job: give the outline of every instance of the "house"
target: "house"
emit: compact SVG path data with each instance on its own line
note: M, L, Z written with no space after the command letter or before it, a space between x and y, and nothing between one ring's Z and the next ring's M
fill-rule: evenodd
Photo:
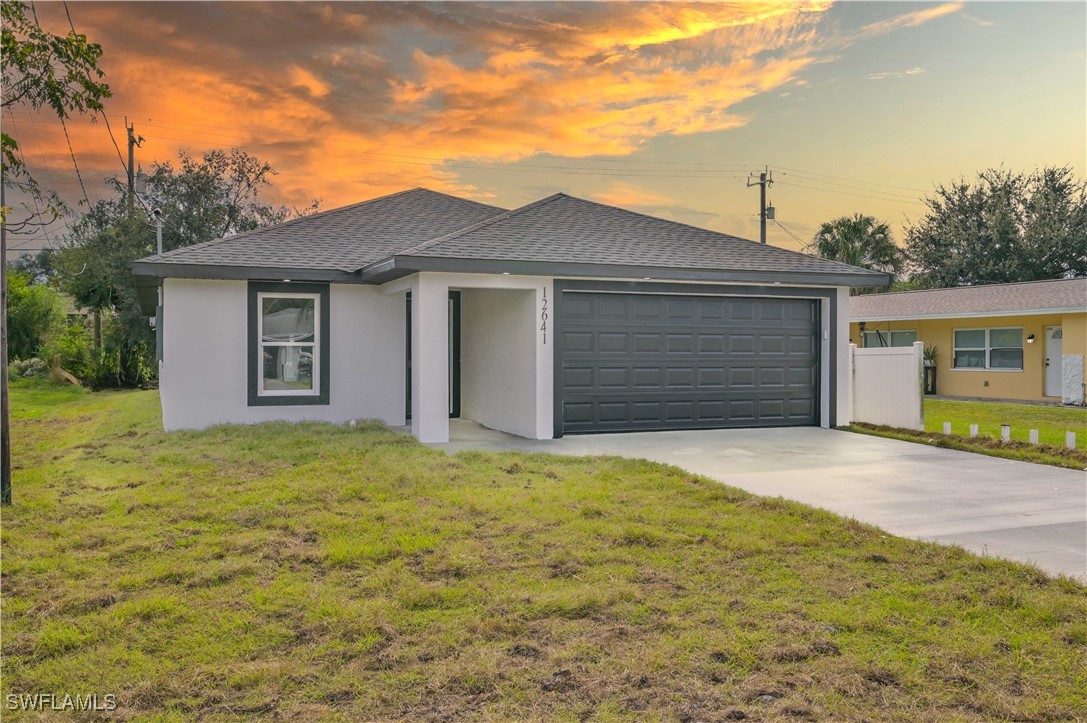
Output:
M1087 277L1021 283L969 286L931 290L872 294L850 298L850 338L860 346L906 346L918 341L938 348L936 368L936 393L946 396L1058 402L1084 404L1084 360L1087 355Z
M562 194L554 195L512 211L424 189L415 189L138 260L133 265L145 310L157 314L160 340L160 390L164 428L171 430L263 421L378 419L395 426L410 422L413 434L425 442L447 441L451 415L517 435L542 439L583 432L796 425L832 426L846 421L849 405L847 304L849 288L886 284L881 274Z

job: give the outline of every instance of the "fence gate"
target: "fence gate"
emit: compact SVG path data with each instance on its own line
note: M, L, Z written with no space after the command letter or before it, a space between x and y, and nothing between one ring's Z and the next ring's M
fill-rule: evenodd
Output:
M924 427L923 402L923 343L917 342L909 347L886 347L858 349L854 344L850 345L852 416L853 421L923 431Z

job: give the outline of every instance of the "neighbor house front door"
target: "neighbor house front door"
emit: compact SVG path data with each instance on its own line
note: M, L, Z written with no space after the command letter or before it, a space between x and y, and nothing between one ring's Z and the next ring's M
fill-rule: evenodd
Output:
M1062 397L1062 365L1063 329L1059 326L1046 327L1045 334L1046 345L1045 352L1046 359L1045 378L1045 396Z

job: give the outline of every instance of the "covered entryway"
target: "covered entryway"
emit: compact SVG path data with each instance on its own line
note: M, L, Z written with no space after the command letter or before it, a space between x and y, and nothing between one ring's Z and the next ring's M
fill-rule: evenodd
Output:
M814 299L578 291L564 291L560 311L561 416L563 433L815 425L819 424L819 302Z

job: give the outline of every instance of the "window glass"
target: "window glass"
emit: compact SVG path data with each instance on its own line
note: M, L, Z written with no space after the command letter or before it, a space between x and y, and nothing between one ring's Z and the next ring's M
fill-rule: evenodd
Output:
M890 336L891 346L898 347L906 347L910 346L917 341L917 331L892 331Z
M314 387L313 363L314 359L314 347L297 345L284 346L264 345L263 350L263 389L267 391L312 391Z
M978 330L955 330L955 348L980 349L984 349L986 345L986 332L983 328Z
M957 349L954 355L954 368L985 368L985 350L966 351Z
M312 342L314 338L314 320L315 298L264 297L262 304L262 342Z
M261 317L260 322L261 392L276 394L303 394L317 391L316 359L317 355L316 314L317 297L311 296L278 296L266 295L261 297L260 307Z
M990 353L990 367L1000 369L1023 369L1023 349L997 349L993 348Z
M1023 344L1023 336L1022 329L990 329L989 341L990 345L993 349L1002 348L1022 348Z

